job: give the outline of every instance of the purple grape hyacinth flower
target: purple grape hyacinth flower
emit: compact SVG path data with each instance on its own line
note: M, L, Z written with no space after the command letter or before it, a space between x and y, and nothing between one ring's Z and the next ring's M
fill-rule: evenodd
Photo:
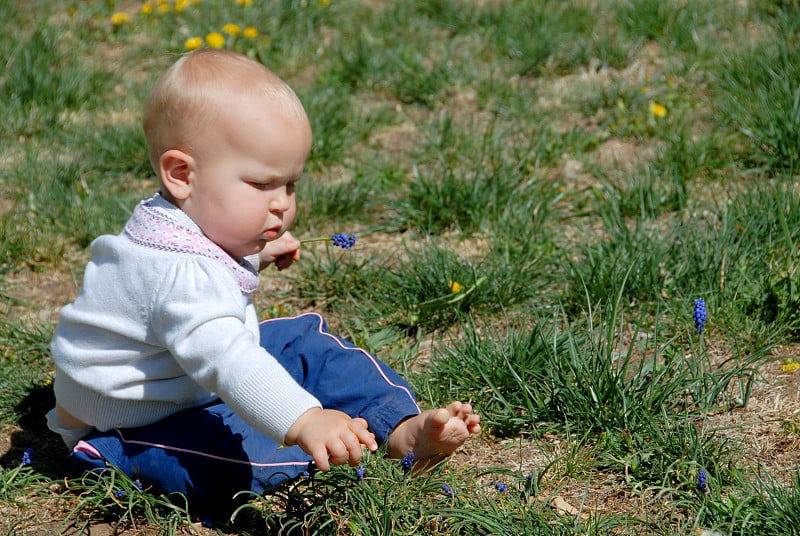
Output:
M502 482L495 482L494 485L495 489L500 493L505 493L508 489L506 484Z
M144 487L140 480L138 478L132 482L135 489L142 493ZM121 489L114 492L114 496L119 499L124 497L128 495L128 491Z
M300 240L301 244L322 241L331 241L334 246L343 248L344 249L348 249L354 246L356 242L356 237L354 234L342 233L336 233L328 237L321 237L309 238Z
M702 493L708 493L708 484L707 479L708 477L707 472L703 467L699 471L697 479L697 484L698 490Z
M694 324L698 335L702 334L705 328L707 317L707 311L704 299L702 298L697 298L694 303L694 307L693 316Z
M356 476L358 481L361 482L363 481L367 468L365 466L361 465L362 466L359 466L356 472Z
M23 453L21 459L21 465L24 466L30 466L32 462L33 450L33 448L28 447Z
M342 233L336 233L330 237L333 242L333 245L344 249L348 249L352 247L356 242L356 236L352 234Z
M413 451L407 454L401 461L401 466L404 472L408 472L411 468L414 462L414 455Z

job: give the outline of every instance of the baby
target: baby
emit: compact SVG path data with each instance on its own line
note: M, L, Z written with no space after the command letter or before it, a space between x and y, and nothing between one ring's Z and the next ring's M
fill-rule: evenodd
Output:
M364 447L374 452L384 441L389 455L398 459L412 452L421 465L433 463L454 452L472 435L480 432L479 418L469 405L456 401L446 407L420 411L410 387L398 374L367 352L329 333L323 319L316 313L258 323L251 296L258 286L258 271L272 264L283 270L299 259L300 244L288 230L296 214L295 190L313 141L310 124L298 97L281 79L255 60L224 50L200 50L180 58L155 84L145 106L144 127L151 163L160 182L160 191L137 206L120 235L103 235L94 241L78 299L63 308L52 344L57 405L48 415L49 427L62 436L80 470L115 466L147 487L164 493L182 492L194 507L217 509L241 489L260 494L306 470L311 461L324 472L333 464L360 464Z

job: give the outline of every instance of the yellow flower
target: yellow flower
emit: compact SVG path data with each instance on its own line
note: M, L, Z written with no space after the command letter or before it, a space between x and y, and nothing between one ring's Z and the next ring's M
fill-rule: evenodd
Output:
M209 47L217 49L223 48L225 44L225 39L223 35L217 32L211 32L207 34L205 40Z
M222 31L227 34L232 36L236 36L241 35L242 31L240 26L234 23L229 23L222 26Z
M259 34L258 30L255 27L249 26L243 30L243 37L251 39L257 37Z
M161 5L166 4L167 4L169 0L157 0L157 4Z
M252 3L252 0L237 0L237 4L240 6L249 5Z
M121 12L115 12L111 17L112 25L117 26L128 23L131 21L130 17L127 13Z
M181 12L185 10L185 9L188 5L188 0L176 0L175 5L175 9L177 12Z
M453 293L457 293L463 289L463 285L456 281L450 281L448 285L448 287L451 291Z
M153 4L149 2L144 2L141 7L141 13L147 15L151 14L153 11Z
M203 43L202 37L191 37L185 41L184 45L187 50L191 51L197 49L201 47Z
M165 13L170 11L171 7L169 4L165 3L160 3L158 6L157 11L160 13Z
M319 4L324 7L326 7L330 5L330 0L319 0Z
M650 101L650 112L653 116L661 118L665 117L667 114L667 108L663 105L654 101Z
M781 367L784 372L791 372L799 368L800 368L800 363L791 359L784 364Z

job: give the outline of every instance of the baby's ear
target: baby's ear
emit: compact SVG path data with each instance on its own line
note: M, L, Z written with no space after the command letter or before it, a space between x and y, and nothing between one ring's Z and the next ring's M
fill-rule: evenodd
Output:
M168 191L175 200L185 200L190 196L193 183L193 176L195 165L194 159L188 153L174 148L163 153L159 160L159 172L162 184Z

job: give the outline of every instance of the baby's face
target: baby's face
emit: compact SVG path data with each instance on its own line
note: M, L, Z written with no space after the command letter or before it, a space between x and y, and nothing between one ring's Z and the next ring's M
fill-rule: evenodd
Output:
M274 110L275 106L264 99L252 97L231 102L216 130L202 133L196 145L194 179L191 195L184 203L182 208L201 228L208 237L233 257L242 257L260 252L268 241L276 239L288 229L294 219L296 208L294 192L296 182L300 180L311 145L311 131L307 120L299 118L292 110Z

